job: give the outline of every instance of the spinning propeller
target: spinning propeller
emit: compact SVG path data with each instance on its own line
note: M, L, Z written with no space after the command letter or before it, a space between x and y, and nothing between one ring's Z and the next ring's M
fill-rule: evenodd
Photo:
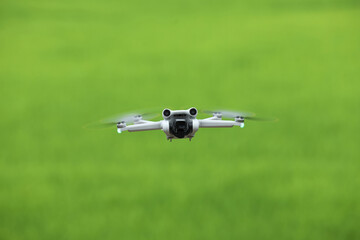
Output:
M276 121L276 119L275 118L271 118L255 117L255 113L248 112L244 112L240 111L240 112L225 110L218 110L214 111L204 110L206 111L202 111L207 114L211 114L215 117L222 118L235 118L235 120L236 122L240 122L240 127L244 128L244 121L245 119L249 120L260 121Z
M102 120L98 122L93 123L86 126L84 127L89 128L104 128L113 126L117 126L118 128L122 128L127 126L125 125L135 124L143 120L149 120L153 119L158 116L159 116L159 114L147 113L128 113L124 114L118 115L117 116Z

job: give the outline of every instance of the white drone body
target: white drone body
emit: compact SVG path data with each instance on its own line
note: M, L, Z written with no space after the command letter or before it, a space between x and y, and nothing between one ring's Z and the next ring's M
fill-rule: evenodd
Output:
M209 118L201 119L196 119L198 112L196 108L191 108L187 110L176 110L164 109L162 112L163 120L159 121L151 121L143 120L141 115L134 116L133 122L134 124L130 125L126 125L126 121L121 121L117 122L117 130L119 134L124 131L135 132L139 131L158 130L162 130L166 135L168 140L188 138L190 140L194 137L195 133L201 128L227 128L235 126L244 127L244 122L245 116L238 115L234 116L234 120L222 120L222 112L212 112L213 116Z

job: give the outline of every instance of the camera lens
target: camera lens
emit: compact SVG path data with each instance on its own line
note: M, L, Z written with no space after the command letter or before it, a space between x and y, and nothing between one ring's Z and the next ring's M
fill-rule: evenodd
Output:
M195 116L197 114L197 110L195 108L191 108L190 110L190 114L193 116Z
M165 109L163 112L163 115L166 117L170 116L171 113L169 109Z

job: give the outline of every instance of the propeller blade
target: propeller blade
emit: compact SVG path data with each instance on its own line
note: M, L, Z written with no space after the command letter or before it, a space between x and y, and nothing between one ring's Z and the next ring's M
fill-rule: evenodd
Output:
M128 114L124 114L120 115L110 118L100 121L105 124L116 124L119 122L124 122L127 124L133 124L137 118L141 117L144 120L150 120L154 118L160 114L146 113L126 113Z
M159 116L159 114L149 113L142 113L144 114L138 113L127 113L125 114L117 115L117 116L106 119L93 123L91 123L85 126L85 128L104 128L116 126L116 124L120 122L124 122L128 125L135 123L135 119L141 117L143 121L144 120L151 120L158 116Z
M254 117L245 117L245 119L255 121L261 121L274 122L278 120L277 118L270 118Z
M227 118L244 117L250 117L255 116L255 114L250 112L238 111L225 110L221 110L211 111L207 110L202 112L205 112L203 113L212 114L219 113L223 116L221 117Z
M207 110L202 112L209 114L214 114L219 113L221 114L223 118L230 118L243 117L244 119L256 121L271 121L269 122L277 121L277 119L275 118L259 117L255 117L255 113L240 111L222 110L220 110L212 111Z

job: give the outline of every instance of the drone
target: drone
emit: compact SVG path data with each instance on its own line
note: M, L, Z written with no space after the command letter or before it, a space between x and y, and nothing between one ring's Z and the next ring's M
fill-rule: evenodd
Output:
M234 126L238 126L243 129L245 125L245 120L250 120L271 121L272 119L259 118L255 117L253 113L241 112L236 112L224 110L210 111L203 111L203 113L212 115L213 116L203 119L197 119L198 110L193 107L186 110L172 110L165 108L162 112L163 120L155 121L145 120L145 118L152 118L155 116L148 113L146 114L127 114L103 121L102 124L116 126L118 134L125 131L132 132L155 130L161 130L165 133L167 138L170 142L174 139L192 139L200 128L230 128ZM233 118L233 120L225 120L222 118Z

